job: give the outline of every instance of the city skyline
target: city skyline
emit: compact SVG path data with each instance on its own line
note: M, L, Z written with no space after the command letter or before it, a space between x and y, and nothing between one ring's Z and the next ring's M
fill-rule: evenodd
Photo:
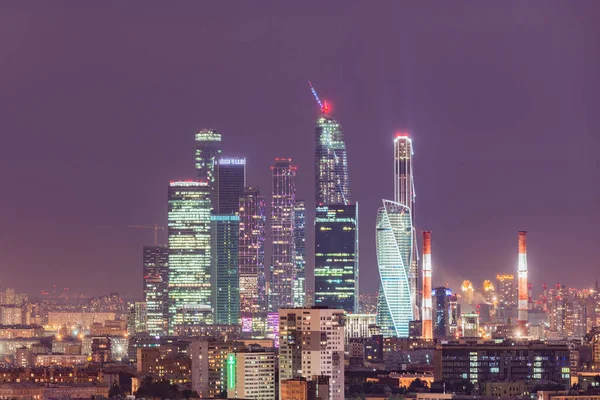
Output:
M139 45L134 53L117 33L100 34L107 19L121 26L128 20L102 7L96 17L77 7L61 15L44 6L31 13L8 10L7 34L0 48L14 60L3 65L7 98L0 103L6 111L1 127L12 135L0 162L6 173L6 187L18 189L0 203L3 238L0 248L1 285L36 294L54 284L99 295L113 291L140 296L140 248L153 242L151 231L126 229L128 224L166 224L165 186L172 177L192 178L193 133L207 126L222 132L228 155L248 158L248 181L269 193L269 166L275 156L291 157L305 179L298 181L298 198L307 199L307 214L313 210L313 102L305 86L310 78L324 95L336 99L331 105L344 127L352 186L352 199L361 203L361 291L376 292L373 219L381 198L393 197L383 183L390 179L389 140L396 131L409 131L418 151L414 163L418 184L417 231L432 230L435 240L433 287L448 283L456 289L465 278L477 283L500 274L516 274L515 231L529 231L528 277L537 292L544 282L551 286L558 282L577 287L588 285L600 261L595 220L600 219L597 190L599 175L596 153L598 119L586 111L598 104L593 88L598 57L591 51L587 59L576 56L590 45L584 39L597 30L589 18L598 6L583 2L585 11L574 11L557 2L546 8L544 17L520 19L538 14L532 5L520 4L513 10L476 5L469 12L494 20L497 25L482 27L447 5L443 5L444 19L416 6L396 5L390 15L405 15L404 24L373 24L368 36L345 27L337 34L324 23L320 35L339 45L354 38L357 49L343 48L338 58L328 54L329 43L312 46L317 38L310 33L301 39L284 26L270 26L263 21L240 28L224 19L224 9L215 6L215 18L242 35L227 33L224 38L241 54L247 54L244 46L257 46L261 55L244 68L238 66L239 56L214 48L213 40L204 38L198 43L221 65L228 65L227 79L201 57L160 41L167 30L186 47L196 38L188 13L173 10L163 26L155 27L156 10L147 10L135 20L139 30L123 28ZM344 18L330 5L323 11L337 21L377 15L382 6L362 6L348 7ZM552 202L557 182L570 183L558 223ZM384 49L395 36L403 38L397 45L401 57L369 46L376 38ZM311 275L314 259L311 229L307 229L307 273ZM306 52L298 63L276 33ZM114 72L102 65L115 56L122 60ZM273 64L288 65L286 72L266 73ZM583 274L565 275L565 265L576 265ZM284 6L275 12L297 24ZM45 73L39 74L27 66L44 63ZM414 44L406 33L414 31L420 35ZM19 42L21 31L30 35L30 41ZM319 16L304 12L320 27ZM159 232L160 245L166 243L166 232ZM49 25L48 14L62 23ZM47 49L57 56L42 55L39 49ZM566 56L557 61L553 55L557 50ZM567 26L571 23L582 27L578 32ZM226 83L232 75L237 86ZM72 52L82 64L73 63ZM80 46L82 40L95 46Z

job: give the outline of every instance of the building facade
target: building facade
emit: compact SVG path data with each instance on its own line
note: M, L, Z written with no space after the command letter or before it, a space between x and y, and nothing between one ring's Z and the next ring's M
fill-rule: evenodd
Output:
M143 251L143 291L144 301L146 305L147 325L148 333L155 336L167 334L168 326L168 246L144 246Z
M238 215L211 215L211 248L212 254L211 271L212 304L215 311L214 323L224 325L234 325L239 323L240 315L240 297L238 267L238 254L240 219Z
M330 387L329 400L344 400L344 311L339 309L331 309L320 307L309 308L279 309L279 377L280 387L282 382L290 379L302 377L308 379L321 375L330 377Z
M296 200L294 207L294 241L295 251L296 277L293 288L294 303L294 307L304 307L306 304L306 242L306 208L304 200Z
M339 204L335 205L321 205L316 208L315 226L315 305L343 309L348 312L358 312L358 245L359 241L358 230L358 204Z
M218 208L218 196L216 195L217 189L216 172L217 164L221 154L221 134L215 130L207 129L203 129L195 134L195 167L198 180L203 181L208 183L209 193L212 203L212 209L215 210Z
M237 399L275 400L275 353L262 351L229 353L227 360L227 398L232 399Z
M168 292L169 304L169 333L173 334L177 325L212 324L214 320L214 308L212 304L211 278L210 274L211 264L211 236L210 232L211 216L211 200L209 183L202 181L174 181L170 183L168 194L168 232L169 254L169 288Z
M381 333L386 337L409 337L409 322L415 319L413 311L410 278L410 270L412 263L413 229L410 209L399 203L383 199L383 206L378 211L376 229L376 245L380 284L379 296L377 306L377 322L381 329Z
M274 167L271 167L272 173L271 235L272 241L272 258L271 263L269 309L275 312L280 308L293 307L293 283L296 278L294 227L294 209L296 198L296 175L297 167L293 165L290 158L276 158Z
M219 158L216 170L216 185L217 189L215 193L217 207L214 211L215 214L226 215L237 214L239 210L239 199L243 196L246 183L246 158Z
M342 129L339 123L330 116L323 114L317 118L315 133L315 156L316 164L315 168L316 198L317 205L322 204L347 204L351 198L346 148Z

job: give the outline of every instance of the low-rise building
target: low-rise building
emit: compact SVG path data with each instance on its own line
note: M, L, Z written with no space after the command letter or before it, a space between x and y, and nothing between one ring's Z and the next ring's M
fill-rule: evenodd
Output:
M45 367L55 366L64 367L69 367L86 364L88 361L88 357L85 355L59 354L46 354L44 355L37 355L35 358L35 365Z
M96 396L108 398L109 386L105 384L87 385L43 385L32 383L11 383L0 385L0 399L19 399L17 400L41 399L92 398Z
M43 329L41 326L33 325L0 325L0 339L27 338L37 338L43 336Z

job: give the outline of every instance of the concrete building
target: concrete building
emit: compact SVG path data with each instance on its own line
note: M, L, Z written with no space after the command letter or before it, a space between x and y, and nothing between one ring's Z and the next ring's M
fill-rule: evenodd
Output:
M246 399L275 400L275 353L262 351L244 351L229 354L227 360L227 398Z
M279 376L280 382L290 379L301 377L308 379L321 375L330 377L330 393L329 400L342 400L344 396L344 310L315 307L310 308L280 309L279 314L280 323L279 328Z
M231 342L196 339L191 342L188 350L191 356L192 389L198 393L201 398L213 398L218 397L226 390L227 374L226 362L229 354L244 349L244 344L237 342Z

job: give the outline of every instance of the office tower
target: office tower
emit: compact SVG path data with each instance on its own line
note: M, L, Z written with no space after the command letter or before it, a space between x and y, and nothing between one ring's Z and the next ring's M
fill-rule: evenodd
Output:
M490 280L485 280L484 279L482 289L483 287L483 291L482 291L484 299L485 299L486 303L491 304L493 305L497 303L497 299L494 285L493 284Z
M246 158L219 158L216 170L216 185L217 189L215 193L217 207L214 211L215 214L226 215L237 214L239 210L239 199L243 196L246 183Z
M330 377L330 391L329 400L344 400L344 311L340 310L315 307L313 308L279 309L279 316L280 325L279 376L280 388L282 381L300 377L310 379L314 376L322 375Z
M518 234L518 316L517 321L520 328L524 330L526 328L528 317L528 306L527 277L528 269L527 262L526 231L519 231Z
M290 158L276 158L274 166L271 167L272 173L271 235L273 248L272 252L270 284L270 295L269 308L274 311L283 308L293 306L293 282L296 278L295 248L294 235L294 208L296 197L296 175L297 167L293 166Z
M339 123L331 117L327 115L322 108L323 114L317 118L315 131L316 141L315 153L316 157L315 179L316 187L316 204L347 204L350 200L350 182L348 172L346 149L342 129Z
M345 310L349 312L358 312L358 203L354 204L321 205L316 208L315 226L315 305Z
M479 337L479 315L476 313L461 313L462 327L462 337L467 338L475 338Z
M473 303L474 292L474 288L470 280L464 280L461 286L462 294L462 298L464 299L464 303L470 305Z
M411 138L406 134L398 134L395 139L394 144L394 201L408 208L411 220L411 226L414 232L415 220L414 210L415 202L415 194L413 170L413 147ZM411 301L414 317L414 319L419 319L419 302L417 297L418 291L418 253L416 237L413 231L409 270L409 281Z
M260 195L259 187L246 187L242 196L239 200L239 216L240 220L239 241L239 271L240 293L240 310L243 316L250 317L253 313L266 312L267 308L265 271L265 231L266 227L265 198Z
M240 317L240 308L238 264L238 252L240 219L238 215L211 215L211 273L212 305L215 311L215 319L214 323L224 325L234 325L239 323Z
M214 320L214 311L211 299L212 295L210 283L211 253L211 243L210 226L211 206L210 187L208 183L203 181L171 181L168 192L168 233L169 255L169 334L173 334L177 325L213 324Z
M442 338L447 338L450 334L450 298L452 295L451 290L445 287L436 287L433 291L432 295L433 299L433 316L434 314L433 338L437 339Z
M305 215L306 209L304 200L296 200L294 207L294 236L295 252L296 274L296 279L293 286L294 306L297 307L304 307L306 304L306 281L305 277L306 259L306 217Z
M275 400L275 353L263 351L252 351L247 350L229 354L227 360L227 398L232 399L238 398L242 399Z
M377 257L380 279L380 287L377 308L377 316L378 324L384 337L409 337L409 324L414 318L410 289L409 276L412 254L413 232L409 209L404 205L387 200L383 200L383 207L378 210L376 228L376 239Z
M502 308L511 309L516 307L517 303L517 287L513 274L500 274L496 276L497 281L497 285L498 307Z
M457 334L459 319L461 313L460 310L460 306L458 302L458 295L454 294L448 297L449 303L449 332L450 336L455 337Z
M128 336L134 336L141 333L148 332L148 327L147 308L145 302L137 302L133 303L129 303L129 306L127 318L127 332ZM106 329L106 322L105 327Z
M200 338L192 340L187 351L191 356L191 384L192 390L196 391L201 398L223 398L222 396L227 389L228 373L227 360L230 353L235 352L244 348L243 343L228 341L220 341Z
M218 199L215 192L217 188L216 183L216 166L221 154L221 134L215 130L203 129L195 134L195 143L196 147L195 154L195 166L198 180L207 182L212 203L212 209L216 210L218 206Z
M432 275L431 260L431 231L423 231L423 266L422 271L423 275L422 284L423 299L422 306L423 307L422 314L422 337L425 339L433 339L432 318L432 302L431 295L432 291L431 280Z
M168 246L144 246L143 251L143 299L146 305L147 321L147 329L149 334L153 336L161 336L167 334L168 324Z

